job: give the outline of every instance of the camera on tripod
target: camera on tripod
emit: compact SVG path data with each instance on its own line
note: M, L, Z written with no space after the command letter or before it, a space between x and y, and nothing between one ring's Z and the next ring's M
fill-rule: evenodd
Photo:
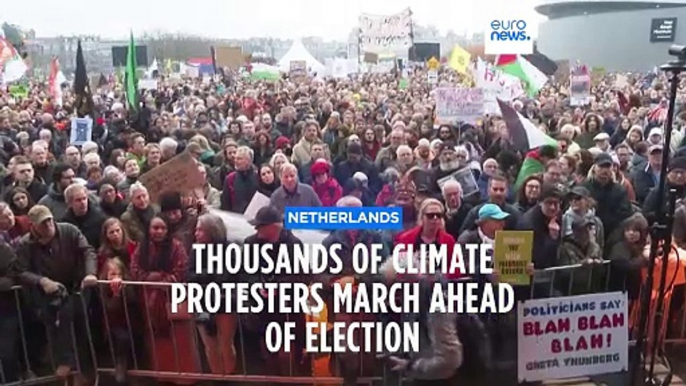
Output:
M678 58L679 62L686 62L686 46L682 45L672 45L668 50L669 56L673 56Z

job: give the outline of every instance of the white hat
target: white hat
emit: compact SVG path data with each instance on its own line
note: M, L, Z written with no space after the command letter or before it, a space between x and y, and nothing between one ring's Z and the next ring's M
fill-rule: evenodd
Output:
M595 141L600 141L609 140L610 138L610 137L607 133L603 132L602 132L598 134L592 139Z
M649 137L655 135L663 136L663 132L662 128L656 127L652 129L651 129L649 133Z

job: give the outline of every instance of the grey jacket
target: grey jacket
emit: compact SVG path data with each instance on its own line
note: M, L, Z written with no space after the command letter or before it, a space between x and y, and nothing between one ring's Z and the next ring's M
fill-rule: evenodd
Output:
M420 339L420 347L419 352L411 354L411 362L406 375L411 378L421 380L439 380L451 378L462 364L463 360L463 347L459 339L457 329L457 315L453 313L427 313L426 326L420 327L426 329L429 343Z
M302 183L298 183L295 193L290 193L285 190L283 186L279 187L272 195L270 204L275 208L283 213L286 207L321 207L322 205L320 200L313 188L308 185Z

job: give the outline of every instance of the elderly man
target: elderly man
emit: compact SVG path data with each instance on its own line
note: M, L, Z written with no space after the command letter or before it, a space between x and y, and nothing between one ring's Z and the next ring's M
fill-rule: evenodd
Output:
M19 261L20 281L25 285L35 289L35 300L52 342L52 356L57 367L55 375L60 378L66 378L78 365L82 371L76 376L74 384L80 385L86 383L83 375L88 365L88 355L78 355L87 351L87 341L84 335L86 330L82 301L76 293L88 286L97 285L96 271L97 267L96 253L81 232L74 225L63 223L56 223L50 210L43 205L36 205L27 213L31 223L31 232L20 240L17 250ZM73 352L73 338L75 338L79 351Z
M93 201L89 199L89 194L88 190L85 186L75 183L65 189L64 196L68 206L68 209L63 221L75 225L83 234L91 245L95 248L99 248L102 226L107 217Z
M397 150L399 146L405 144L405 134L403 129L399 128L394 128L390 135L390 142L389 146L382 148L379 152L375 161L375 165L377 169L382 171L393 164L397 158Z
M601 220L605 229L607 230L605 237L606 241L614 229L618 229L622 221L631 216L633 210L625 188L613 180L613 161L611 156L605 152L596 157L594 174L584 185L589 191L591 196L596 202L596 214Z
M53 171L53 166L48 159L48 142L38 140L33 142L31 146L30 158L34 168L35 175L43 181L47 186L54 181L52 181Z
M444 184L442 188L442 194L446 207L446 219L445 230L456 239L459 237L461 227L470 211L474 207L470 204L462 201L462 195L463 192L460 183L453 179L451 179Z
M161 163L165 162L176 156L178 149L178 142L170 137L164 137L160 142L161 159Z
M293 164L288 163L281 166L280 176L281 186L271 195L271 206L282 212L288 207L318 207L322 206L321 202L318 196L311 186L298 182L297 169Z
M234 163L235 171L230 172L224 181L221 199L221 209L224 210L242 214L248 206L259 185L259 179L258 172L253 164L254 152L250 147L242 146L238 148L234 157Z

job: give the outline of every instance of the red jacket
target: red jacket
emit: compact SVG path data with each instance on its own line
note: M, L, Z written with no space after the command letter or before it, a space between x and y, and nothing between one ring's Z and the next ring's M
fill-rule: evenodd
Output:
M343 191L336 179L330 176L327 181L323 184L318 184L315 182L312 183L312 187L321 201L323 207L331 207L335 206L337 202L342 196Z
M407 246L415 244L419 237L421 232L421 226L417 226L408 230L407 230L396 235L394 245L403 245ZM447 245L447 254L446 258L452 260L453 252L457 241L450 234L443 230L440 230L437 238L439 245ZM453 273L448 273L445 278L452 279L456 279L462 276L458 269Z

